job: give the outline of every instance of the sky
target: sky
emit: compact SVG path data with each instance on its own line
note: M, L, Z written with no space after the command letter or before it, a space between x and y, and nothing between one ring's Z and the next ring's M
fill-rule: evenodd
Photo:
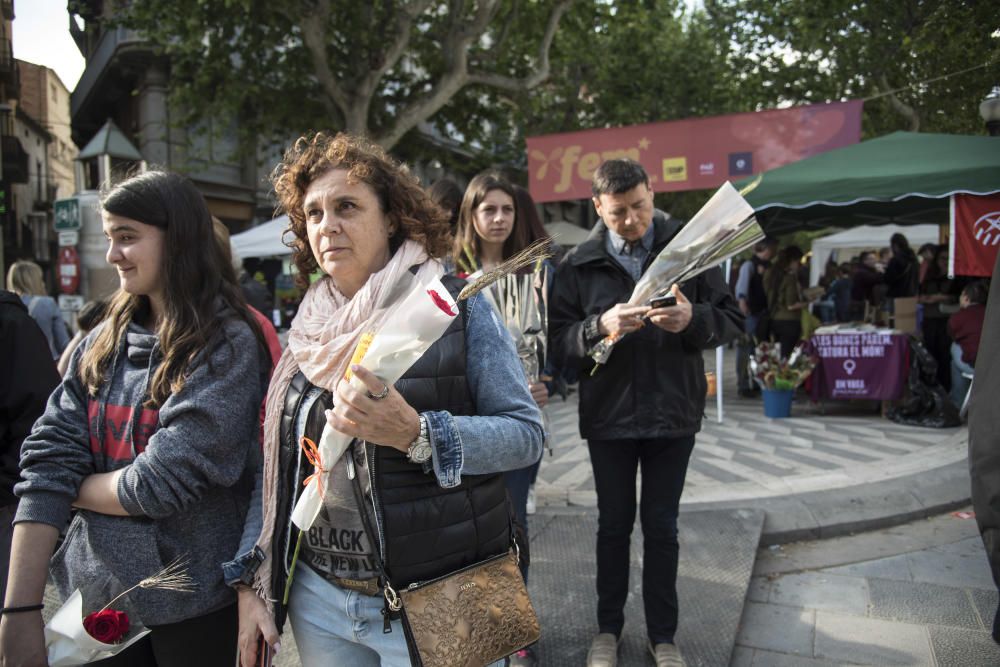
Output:
M69 16L67 10L67 0L14 0L15 18L13 24L13 49L15 58L36 64L47 66L54 70L69 90L73 90L84 69L84 60L72 38L69 31Z

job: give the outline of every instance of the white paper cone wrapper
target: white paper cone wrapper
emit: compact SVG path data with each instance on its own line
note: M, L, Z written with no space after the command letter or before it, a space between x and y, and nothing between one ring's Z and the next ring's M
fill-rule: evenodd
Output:
M373 373L391 386L441 337L458 313L458 306L439 279L435 278L425 285L417 284L399 303L382 327L375 335L360 365ZM322 506L319 476L306 487L296 504L291 517L294 524L303 530L309 530ZM329 470L349 446L352 438L333 429L328 424L324 429L318 447L324 467ZM445 312L432 295L432 291L447 305L450 312ZM351 383L358 388L365 388L357 376L352 376Z
M117 644L106 644L95 639L89 635L83 626L83 601L80 592L76 590L55 614L44 629L49 667L69 667L86 664L93 661L110 657L127 648L150 632L149 629L130 630L128 641Z

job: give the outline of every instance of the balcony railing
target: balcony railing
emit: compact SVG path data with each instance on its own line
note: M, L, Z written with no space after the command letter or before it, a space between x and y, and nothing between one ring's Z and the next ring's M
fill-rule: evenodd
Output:
M71 96L71 114L74 120L89 97L94 93L94 89L100 77L111 64L118 50L124 47L140 45L144 42L135 31L120 27L106 29L101 35L96 46L88 58L85 69Z
M2 167L4 180L10 183L28 183L29 175L29 156L24 150L18 138L14 136L5 135L0 137L0 150L2 150Z
M14 11L14 4L13 0L0 0L0 13L2 13L4 19L8 20L12 20L15 18Z

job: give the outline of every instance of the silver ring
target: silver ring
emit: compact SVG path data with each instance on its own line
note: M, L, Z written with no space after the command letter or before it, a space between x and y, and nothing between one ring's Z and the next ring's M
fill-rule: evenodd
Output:
M387 384L384 384L383 390L378 394L372 394L370 391L366 392L368 397L373 400L381 400L387 397L389 393L389 388Z

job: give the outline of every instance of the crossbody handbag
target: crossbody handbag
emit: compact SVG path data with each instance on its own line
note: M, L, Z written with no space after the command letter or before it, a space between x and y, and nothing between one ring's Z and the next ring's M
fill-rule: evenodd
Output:
M390 609L400 613L413 665L427 667L485 667L537 641L540 635L540 627L518 566L518 550L515 542L511 550L430 581L416 583L398 591L386 584L385 593Z
M416 582L398 590L389 582L378 547L372 549L381 580L388 611L400 616L412 665L416 667L485 667L537 641L540 636L540 627L518 566L520 554L511 526L511 547L508 551L428 581ZM360 484L355 478L355 495L366 530L374 536Z

